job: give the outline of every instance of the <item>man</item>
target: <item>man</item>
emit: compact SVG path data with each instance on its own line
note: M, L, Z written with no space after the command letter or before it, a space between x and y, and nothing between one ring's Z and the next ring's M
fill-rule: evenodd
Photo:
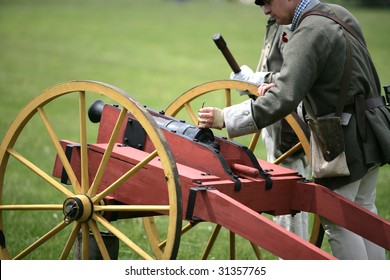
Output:
M281 68L283 62L282 51L291 33L289 25L278 25L274 18L270 17L267 23L265 36L261 55L256 72L245 65L241 66L241 72L237 73L232 72L230 78L236 80L241 80L251 82L259 85L264 82L270 83L274 82ZM282 119L267 127L262 130L262 139L265 144L267 153L267 161L273 162L297 143L298 139L292 129L284 119ZM308 241L308 212L299 212L293 216L290 214L285 215L273 216L274 221L285 228ZM304 153L300 152L289 157L283 161L280 165L295 170L301 174L304 178L308 178L309 172L309 167L308 162ZM265 13L264 4L260 1L256 1L261 7Z
M253 133L259 129L267 126L282 118L294 110L302 100L313 112L308 116L317 118L334 114L337 107L345 72L350 68L350 77L347 81L347 90L344 112L347 118L338 124L342 127L342 139L345 143L344 151L349 175L315 178L316 182L329 188L372 212L377 213L375 202L377 179L380 165L390 163L390 113L380 96L380 82L373 64L364 43L358 40L334 21L327 17L314 15L302 17L306 12L314 10L337 16L353 28L358 35L363 36L358 22L347 10L340 6L334 5L330 6L317 0L264 0L265 12L274 18L278 24L291 24L292 34L283 51L284 62L274 87L270 88L264 96L222 109L209 107L198 110L199 127L225 128L231 137ZM369 241L329 221L321 219L329 240L333 254L340 259L385 259L385 250ZM350 57L350 67L347 64ZM352 55L347 55L349 50Z

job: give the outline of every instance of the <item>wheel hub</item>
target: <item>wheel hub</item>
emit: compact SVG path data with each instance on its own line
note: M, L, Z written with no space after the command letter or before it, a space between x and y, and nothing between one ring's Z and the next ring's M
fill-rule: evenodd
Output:
M64 221L69 224L70 223L74 221L82 222L86 222L92 217L93 209L93 204L91 200L88 196L84 195L76 195L78 196L68 198L64 201L63 206Z

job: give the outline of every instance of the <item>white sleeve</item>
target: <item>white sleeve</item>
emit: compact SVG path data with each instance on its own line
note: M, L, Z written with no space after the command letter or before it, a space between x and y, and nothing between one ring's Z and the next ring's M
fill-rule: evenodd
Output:
M235 137L249 134L257 132L259 130L253 118L252 109L252 99L249 99L246 101L223 109L225 125L229 137Z

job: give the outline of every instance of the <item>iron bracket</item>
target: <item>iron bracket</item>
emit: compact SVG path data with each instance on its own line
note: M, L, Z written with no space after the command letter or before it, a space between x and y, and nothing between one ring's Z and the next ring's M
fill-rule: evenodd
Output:
M194 222L201 220L198 218L193 216L194 210L195 208L196 198L198 191L202 191L213 190L216 188L209 186L197 186L199 187L194 187L190 188L187 206L186 215L185 219L191 221L196 221Z
M146 133L144 129L140 123L136 120L129 117L126 126L126 128L123 139L123 145L132 147L143 151L145 143L146 139Z

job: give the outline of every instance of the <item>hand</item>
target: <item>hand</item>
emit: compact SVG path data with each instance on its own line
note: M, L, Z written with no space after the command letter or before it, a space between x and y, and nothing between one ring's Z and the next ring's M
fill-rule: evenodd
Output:
M273 83L268 83L270 84L265 83L261 83L258 88L258 95L260 96L264 96L267 91L271 88L275 86L275 84Z
M213 107L206 107L204 108L200 108L198 112L198 127L201 128L213 128L222 129L224 126L224 118L223 111L220 109Z

